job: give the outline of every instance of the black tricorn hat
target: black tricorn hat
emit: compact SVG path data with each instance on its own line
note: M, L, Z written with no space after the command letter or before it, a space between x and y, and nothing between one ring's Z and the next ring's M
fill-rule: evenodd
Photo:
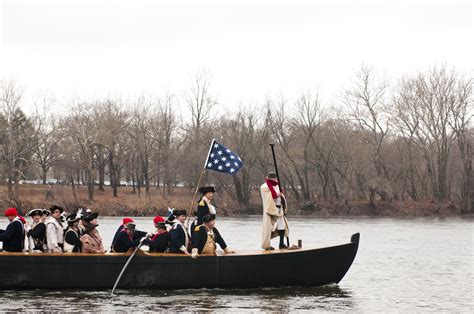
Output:
M135 231L136 229L136 225L133 223L129 223L123 228L125 229L132 230L130 231Z
M71 214L66 217L66 222L69 224L71 224L79 220L80 218L76 215L78 214Z
M209 215L205 215L203 218L203 222L206 223L208 222L216 219L216 215L212 214L207 214Z
M82 219L87 222L90 222L98 217L98 213L90 213L92 214L85 215Z
M47 216L51 215L51 211L47 209L43 209L42 212L42 214Z
M26 215L27 216L43 215L43 209L33 209L29 211Z
M182 216L180 215L185 215L185 216L187 215L187 211L185 210L174 210L173 213L175 217Z
M270 172L267 174L267 178L277 178L277 176L276 172Z
M210 192L215 193L215 189L214 186L202 186L204 187L200 187L198 191L203 194L209 193Z
M54 206L51 206L50 211L52 213L56 210L60 210L61 214L62 212L63 214L64 210L62 207L56 205L52 205Z
M156 225L157 228L166 229L166 223L164 222L158 222Z

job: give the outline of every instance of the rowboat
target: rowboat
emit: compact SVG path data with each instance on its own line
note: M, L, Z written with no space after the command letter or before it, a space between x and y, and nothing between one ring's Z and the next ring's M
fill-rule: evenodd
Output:
M291 286L318 286L340 282L354 261L358 248L360 235L357 233L352 235L350 243L323 248L286 250L237 252L233 254L219 254L215 256L201 256L196 259L184 255L164 253L149 253L139 250L126 270L118 286L120 288L168 289L203 288L245 288ZM110 289L114 283L131 253L82 254L74 253L45 253L41 254L0 252L0 289Z

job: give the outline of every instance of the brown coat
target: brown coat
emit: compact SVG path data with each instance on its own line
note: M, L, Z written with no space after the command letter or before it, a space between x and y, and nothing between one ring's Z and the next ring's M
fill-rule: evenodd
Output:
M97 229L95 227L94 229L85 234L81 236L82 248L82 252L85 253L105 253L106 251L104 248L102 239ZM80 227L82 229L86 228L88 224L88 223L82 221Z

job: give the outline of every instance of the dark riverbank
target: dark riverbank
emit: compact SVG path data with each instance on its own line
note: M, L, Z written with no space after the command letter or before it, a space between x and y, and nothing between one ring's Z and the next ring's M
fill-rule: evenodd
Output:
M180 208L189 210L193 194L189 188L176 188L170 193L165 193L160 189L153 188L148 195L143 192L134 194L132 189L127 187L120 188L118 197L112 197L110 188L106 187L104 191L95 191L93 203L87 200L87 191L85 187L76 188L75 194L69 186L29 186L20 186L20 201L15 204L8 201L6 186L0 187L0 205L2 209L12 206L16 206L25 212L33 208L49 208L53 203L62 206L71 213L79 207L88 207L105 216L143 216L166 215L168 207L173 208ZM376 201L372 203L368 201L329 202L319 201L307 202L303 204L293 203L289 197L289 214L297 216L334 217L372 216L377 217L413 217L436 216L455 216L467 214L460 206L452 202L442 202L426 201L422 202L404 201L396 201L388 202ZM215 203L221 216L259 215L262 211L259 193L255 192L252 196L251 202L253 205L243 208L226 193L216 193Z

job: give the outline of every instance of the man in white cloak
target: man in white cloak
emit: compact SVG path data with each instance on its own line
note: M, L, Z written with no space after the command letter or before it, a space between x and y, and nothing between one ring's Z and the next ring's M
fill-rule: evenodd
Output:
M271 245L271 240L279 235L280 239L279 249L283 249L288 247L284 244L284 238L289 236L288 222L285 215L286 211L287 211L285 199L279 188L276 173L271 172L267 176L264 184L260 188L263 206L262 246L262 248L266 250L271 250L275 249Z

